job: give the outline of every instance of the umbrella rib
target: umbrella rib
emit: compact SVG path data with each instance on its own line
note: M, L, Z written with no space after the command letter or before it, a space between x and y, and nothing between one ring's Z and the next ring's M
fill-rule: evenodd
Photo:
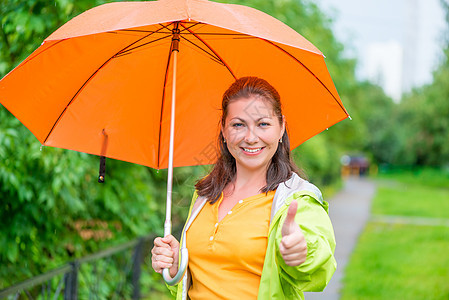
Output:
M163 32L159 30L155 31L151 30L145 30L129 29L122 29L111 33L127 32L131 32L146 33L158 33L171 34L171 32Z
M163 25L162 23L158 23L158 25L159 25L163 28L160 28L160 30L165 29L167 29L170 34L173 32L168 28L168 26L173 24L175 22L171 22L167 25Z
M201 36L199 35L206 35L223 36L238 36L245 37L251 39L258 39L255 37L249 36L245 34L231 33L210 33L206 32L202 33L195 33L189 32L189 34Z
M181 23L180 25L185 28L192 34L208 48L223 64L228 70L235 80L237 79L237 78L229 66L209 45L195 33L191 31L187 28Z
M99 68L94 71L91 75L81 86L72 98L64 108L54 123L43 143L44 146L49 137L60 120L67 110L69 106L73 103L74 99L79 95L82 90L87 84L102 68L123 51L142 40L152 35L154 33L150 33L150 34L144 36L133 42L122 49L116 53L104 62Z
M126 50L120 53L115 56L118 57L129 54L131 53L128 53L134 50L150 44L156 42L170 37L172 35L168 35L163 37L162 37L146 43L142 44Z
M109 33L126 32L135 32L152 33L159 33L160 30L155 31L139 29L122 29L120 30L111 32ZM166 26L160 23L157 24L160 25L164 28L168 30L167 32L160 32L162 33L169 34L171 35L172 33L170 29ZM204 24L203 23L197 22L193 23L192 21L191 23L192 25L186 28L181 31L182 32L189 28L191 28L200 24ZM173 24L173 22L169 24L169 25ZM186 22L184 23L189 23L187 22Z
M29 62L38 56L47 51L53 47L57 45L61 42L65 41L68 39L64 39L60 40L55 43L47 48L46 48L33 56L34 53L31 54L29 58L28 58L22 63L17 66L16 70L22 67ZM41 44L43 45L45 42L45 41ZM39 49L38 47L37 51Z
M157 166L158 170L160 166L161 141L162 133L162 120L164 108L165 101L166 83L167 85L168 74L171 58L172 50L170 46L166 67L163 86L162 93L162 97L160 113L160 124L159 128L158 145L157 162ZM187 27L181 26L185 28L184 29L180 31L182 32L188 30L194 26L195 26L201 23L196 23L191 26ZM165 28L169 27L165 26L161 24L159 24ZM170 25L175 23L176 22L172 22Z
M170 29L169 30L168 25L163 25L162 23L154 24L155 25L159 25L162 27L157 30L150 30L132 29L122 29L115 31L109 32L111 33L130 32L149 33L153 34L154 33L161 33L171 35L172 33ZM167 31L162 31L163 29L167 29ZM171 23L169 25L173 23L171 21Z
M333 94L323 82L306 66L298 59L286 50L270 41L269 40L261 39L262 40L272 45L281 51L285 53L297 62L302 66L324 87L337 103L344 112L349 116L349 115L346 110Z
M170 64L172 51L171 47L170 45L169 52L166 67L164 79L162 93L162 99L161 103L159 129L158 143L157 164L157 169L159 169L160 165L160 158L161 146L162 126L162 120L164 107L165 101L165 93L167 80L168 76L168 72ZM170 23L173 24L174 22ZM163 26L162 24L159 25Z
M209 32L199 33L185 32L186 30L191 28L195 26L196 25L201 24L203 23L196 23L189 27L184 27L186 28L181 31L182 34L186 35L188 34L202 36L200 35L205 35L224 36L235 36L250 39L257 39L257 37L255 37L249 36L245 34L231 33L207 33ZM124 29L119 31L134 32L153 33L159 33L170 34L172 33L166 32L161 32L146 30L134 30ZM114 32L109 32L112 33L116 33Z
M203 25L205 24L200 22L197 22L193 23L191 26L187 27L182 26L185 28L179 32L181 33L185 33L184 32L189 30L189 29L201 24Z
M190 26L188 27L182 26L185 28L180 32L185 35L189 34L194 35L194 34L199 35L209 35L228 36L244 36L250 38L254 38L256 37L252 37L245 34L239 33L212 33L208 32L200 33L193 33L190 29L198 25L207 25L209 24L198 22L194 23ZM183 22L182 25L187 24L187 22Z
M214 56L214 54L209 52L205 49L186 38L182 36L179 37L183 38L186 41L190 43L204 52L209 56L211 57L211 59L220 64L224 66L223 62L221 61L220 60L218 57Z

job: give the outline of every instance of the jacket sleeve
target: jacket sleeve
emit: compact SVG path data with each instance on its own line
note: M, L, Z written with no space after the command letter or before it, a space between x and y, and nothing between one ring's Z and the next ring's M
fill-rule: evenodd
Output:
M281 229L286 217L287 208L281 217L278 229L276 233L276 260L280 270L280 280L287 284L282 284L285 288L287 286L300 291L323 291L330 280L336 268L336 262L334 257L335 243L335 239L332 225L327 212L328 204L324 201L320 202L310 195L295 195L286 202L288 206L292 200L298 201L298 208L295 220L299 225L305 237L307 244L307 256L306 260L303 264L294 267L286 265L279 251L279 246L282 238Z
M166 283L165 284L167 288L170 292L173 297L175 298L177 297L177 293L178 287L179 284L175 285L176 286L171 286Z

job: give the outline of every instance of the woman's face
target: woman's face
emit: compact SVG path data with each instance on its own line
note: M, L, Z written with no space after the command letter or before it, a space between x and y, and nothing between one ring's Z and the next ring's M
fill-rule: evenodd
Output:
M285 127L285 122L280 123L278 118L274 113L273 108L271 103L258 96L250 96L252 97L233 100L228 106L228 111L222 131L228 149L236 161L237 171L244 169L248 171L255 171L263 169L267 170L270 161L277 149L279 141L284 133Z

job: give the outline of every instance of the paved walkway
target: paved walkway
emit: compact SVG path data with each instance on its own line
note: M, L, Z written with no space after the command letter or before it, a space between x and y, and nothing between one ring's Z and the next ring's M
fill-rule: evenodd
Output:
M386 215L371 215L370 221L374 222L390 224L407 224L421 226L444 226L449 227L449 219L445 218L437 218L415 217L402 216Z
M344 269L355 246L359 235L363 229L370 216L370 211L371 201L374 195L376 189L374 183L364 178L348 178L345 182L343 189L331 199L327 199L330 204L330 217L332 221L335 233L337 244L335 254L338 266L336 271L329 284L323 292L319 293L305 293L305 300L323 299L326 300L339 300L339 292L342 286L341 280L342 280Z

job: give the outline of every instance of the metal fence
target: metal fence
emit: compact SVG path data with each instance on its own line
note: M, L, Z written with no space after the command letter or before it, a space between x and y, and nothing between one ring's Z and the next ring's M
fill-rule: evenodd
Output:
M149 235L103 251L78 259L48 272L29 279L0 291L0 299L63 299L67 300L86 299L140 299L141 293L140 284L141 268L145 255L148 253L155 235Z

